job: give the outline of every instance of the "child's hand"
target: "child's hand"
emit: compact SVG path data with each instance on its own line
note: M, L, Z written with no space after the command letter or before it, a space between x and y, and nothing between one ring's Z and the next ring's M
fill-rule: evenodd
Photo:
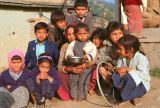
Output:
M84 55L83 59L85 62L88 61L87 55Z
M81 66L81 67L83 70L86 69L86 64L84 62Z
M108 78L106 77L112 74L111 73L103 67L100 67L99 70L99 72L103 78L104 79Z
M127 73L128 69L128 67L121 67L117 68L117 70L118 74L119 73L121 77Z
M83 69L79 67L72 67L72 72L78 74L82 73L83 71Z
M52 78L52 77L48 75L47 79L51 84L54 80L54 78Z
M10 91L10 90L12 86L11 85L7 85L6 88L6 89Z
M40 79L45 80L43 79L48 79L48 73L41 72L39 75L40 75Z
M40 80L48 79L48 73L41 72L37 75L36 79L37 83L40 83Z

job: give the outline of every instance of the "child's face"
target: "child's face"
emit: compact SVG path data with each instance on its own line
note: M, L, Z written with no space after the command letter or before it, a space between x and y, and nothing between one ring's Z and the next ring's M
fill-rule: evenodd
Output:
M98 48L102 46L103 42L104 41L98 38L99 37L94 37L93 40L94 45L95 43L96 48Z
M123 33L121 29L116 29L118 30L113 30L115 31L111 32L111 40L113 43L117 43L119 39L123 36Z
M79 18L83 18L88 11L89 10L85 7L81 6L77 6L75 9L75 12Z
M12 60L11 63L13 69L15 73L17 73L21 72L22 66L23 64L21 59L17 59L19 60Z
M118 52L121 57L127 57L127 58L132 56L134 52L133 48L132 48L128 50L125 49L123 45L119 44L118 45Z
M89 33L86 29L82 28L83 29L79 29L79 30L76 35L77 35L77 38L81 41L87 41L88 39Z
M47 62L43 62L40 64L38 64L39 71L44 73L48 73L48 72L50 69L50 64Z
M40 29L35 32L36 37L39 42L43 42L47 37L48 36L48 32L44 29Z
M67 31L66 37L69 42L71 42L75 40L74 28L73 30L73 28L69 28Z
M127 54L125 49L123 45L119 44L118 45L118 52L121 57L127 57Z
M61 30L65 30L66 26L66 21L64 20L60 20L56 22L56 27Z

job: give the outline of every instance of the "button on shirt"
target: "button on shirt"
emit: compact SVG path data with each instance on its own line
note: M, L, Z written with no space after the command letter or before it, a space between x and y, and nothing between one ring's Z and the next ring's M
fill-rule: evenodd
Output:
M40 46L40 43L39 45L37 40L35 40L36 46L36 56L38 60L38 56L43 53L45 53L45 40Z

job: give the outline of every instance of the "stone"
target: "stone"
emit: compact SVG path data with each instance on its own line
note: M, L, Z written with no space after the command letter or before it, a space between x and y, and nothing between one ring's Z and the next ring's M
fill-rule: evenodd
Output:
M148 0L148 3L146 11L145 11L142 13L143 17L143 24L144 28L151 28L160 27L160 0Z

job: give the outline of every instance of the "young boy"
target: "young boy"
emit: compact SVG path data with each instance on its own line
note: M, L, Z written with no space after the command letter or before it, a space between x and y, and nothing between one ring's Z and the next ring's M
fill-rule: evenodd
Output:
M93 18L92 14L88 11L88 4L87 0L76 0L74 6L74 12L70 15L69 15L66 17L67 25L77 25L79 23L84 23L88 26L90 30L89 33L91 34L93 30L93 24L92 22Z
M31 41L29 42L27 51L25 57L25 67L26 65L29 69L33 69L36 65L37 63L37 59L39 55L43 53L47 53L52 57L53 61L53 65L56 66L57 66L59 57L59 52L57 47L54 43L47 40L48 32L48 26L47 24L43 22L40 22L36 24L34 28L35 36L36 36L36 40ZM30 62L30 66L29 64Z
M60 10L56 10L52 12L51 15L51 22L48 24L49 28L49 33L48 40L49 40L56 43L58 47L59 51L61 47L66 41L66 40L63 33L64 33L65 27L66 29L66 24L65 17L66 17L62 11Z
M77 40L74 41L69 44L65 55L66 61L68 57L75 56L83 57L84 59L84 63L80 64L82 65L78 67L81 69L82 69L82 71L81 73L73 74L71 72L70 77L70 90L71 96L73 100L80 101L86 99L86 98L88 91L88 87L90 80L92 68L91 66L87 68L86 67L85 62L90 62L95 59L97 52L96 46L88 39L89 37L89 29L87 25L83 23L79 23L76 27L75 32Z

